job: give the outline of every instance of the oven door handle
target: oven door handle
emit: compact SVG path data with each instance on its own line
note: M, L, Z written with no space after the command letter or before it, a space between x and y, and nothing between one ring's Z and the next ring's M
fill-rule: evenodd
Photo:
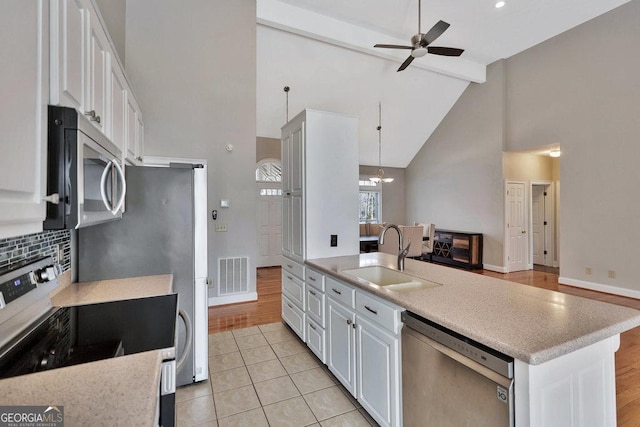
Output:
M107 179L107 175L112 166L113 161L109 161L106 165L102 173L100 185L101 196L105 207L108 211L112 211L113 207L107 198L106 189Z
M183 353L180 357L176 363L176 372L182 371L181 370L191 352L192 332L192 325L191 320L188 315L184 310L180 309L177 315L182 318L185 325L186 335L185 343Z

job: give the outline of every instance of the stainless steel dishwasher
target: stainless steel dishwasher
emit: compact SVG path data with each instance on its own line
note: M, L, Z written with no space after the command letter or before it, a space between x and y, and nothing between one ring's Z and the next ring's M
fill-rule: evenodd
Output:
M402 315L402 319L405 324L402 334L403 427L447 427L514 426L513 375L513 358L500 353L406 310Z

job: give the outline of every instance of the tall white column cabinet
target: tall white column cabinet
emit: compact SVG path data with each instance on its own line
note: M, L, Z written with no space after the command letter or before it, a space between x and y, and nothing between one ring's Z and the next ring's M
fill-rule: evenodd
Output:
M301 338L308 343L319 358L324 361L325 350L324 289L320 282L308 283L303 262L307 259L359 254L358 202L358 119L352 116L306 109L298 114L282 128L282 175L283 189L282 222L283 290L282 317Z

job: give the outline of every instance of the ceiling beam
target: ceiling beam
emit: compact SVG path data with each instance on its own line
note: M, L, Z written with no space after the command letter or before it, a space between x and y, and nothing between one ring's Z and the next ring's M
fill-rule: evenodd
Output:
M410 41L397 39L385 34L342 21L276 0L257 0L257 24L277 29L374 56L400 63L406 58L408 51L387 49L380 49L372 48L374 44L378 43L407 45ZM459 57L455 58L434 55L427 55L411 63L411 67L441 74L471 82L482 83L486 81L486 65Z

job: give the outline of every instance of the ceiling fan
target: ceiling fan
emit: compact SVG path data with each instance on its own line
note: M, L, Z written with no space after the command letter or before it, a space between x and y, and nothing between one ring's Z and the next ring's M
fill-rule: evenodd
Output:
M401 71L408 67L414 58L421 57L428 53L445 56L452 56L456 57L461 55L465 51L462 49L447 47L430 46L433 42L447 30L450 24L440 20L426 33L421 33L421 0L418 0L418 33L411 37L411 46L383 44L377 44L373 46L376 48L406 49L411 49L411 54L401 65L397 71Z

